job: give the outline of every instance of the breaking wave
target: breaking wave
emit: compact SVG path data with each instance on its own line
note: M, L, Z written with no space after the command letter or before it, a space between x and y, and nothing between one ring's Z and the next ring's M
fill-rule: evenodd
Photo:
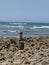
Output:
M34 26L32 27L30 28L32 29L49 29L49 26Z
M8 30L8 32L15 33L17 31L12 31Z
M25 25L28 24L24 22L23 24L23 22L21 23L17 22L19 23L15 22L13 22L9 24L21 25Z
M6 26L4 27L13 28L18 28L23 29L25 27L23 26Z

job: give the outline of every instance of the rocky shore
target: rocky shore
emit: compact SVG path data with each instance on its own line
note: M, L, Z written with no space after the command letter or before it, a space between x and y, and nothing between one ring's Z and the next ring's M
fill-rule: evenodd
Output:
M24 50L19 50L18 47L19 42L19 38L0 38L0 65L49 65L49 37L44 37L40 36L42 37L38 37L32 38L33 37L25 38L24 38L23 42L24 40Z

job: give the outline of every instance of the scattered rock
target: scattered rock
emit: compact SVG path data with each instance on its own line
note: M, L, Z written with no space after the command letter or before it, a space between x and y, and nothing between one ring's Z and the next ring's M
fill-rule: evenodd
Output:
M20 50L18 49L19 47L18 48L19 39L15 38L0 38L0 65L49 65L49 37L41 37L37 38L39 37L35 38L29 37L28 38L24 38L24 43L25 41L24 46L24 50ZM23 47L23 46L22 45L22 47Z

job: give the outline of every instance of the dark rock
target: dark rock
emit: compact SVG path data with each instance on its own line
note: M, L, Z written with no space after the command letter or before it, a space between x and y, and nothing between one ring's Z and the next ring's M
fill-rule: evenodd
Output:
M38 48L35 49L40 50L39 46Z
M34 45L35 44L31 44L32 48Z
M11 43L17 44L15 43L17 42L13 39L10 39Z

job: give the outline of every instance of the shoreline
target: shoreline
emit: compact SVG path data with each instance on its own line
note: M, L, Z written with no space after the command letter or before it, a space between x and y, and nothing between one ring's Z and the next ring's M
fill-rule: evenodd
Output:
M30 36L23 35L23 38L27 37L25 38L33 37L31 38L37 37L35 38L40 37L49 37L49 35L37 35L39 34ZM5 37L1 36L0 37L1 38L19 38L19 34L18 36L3 36Z

